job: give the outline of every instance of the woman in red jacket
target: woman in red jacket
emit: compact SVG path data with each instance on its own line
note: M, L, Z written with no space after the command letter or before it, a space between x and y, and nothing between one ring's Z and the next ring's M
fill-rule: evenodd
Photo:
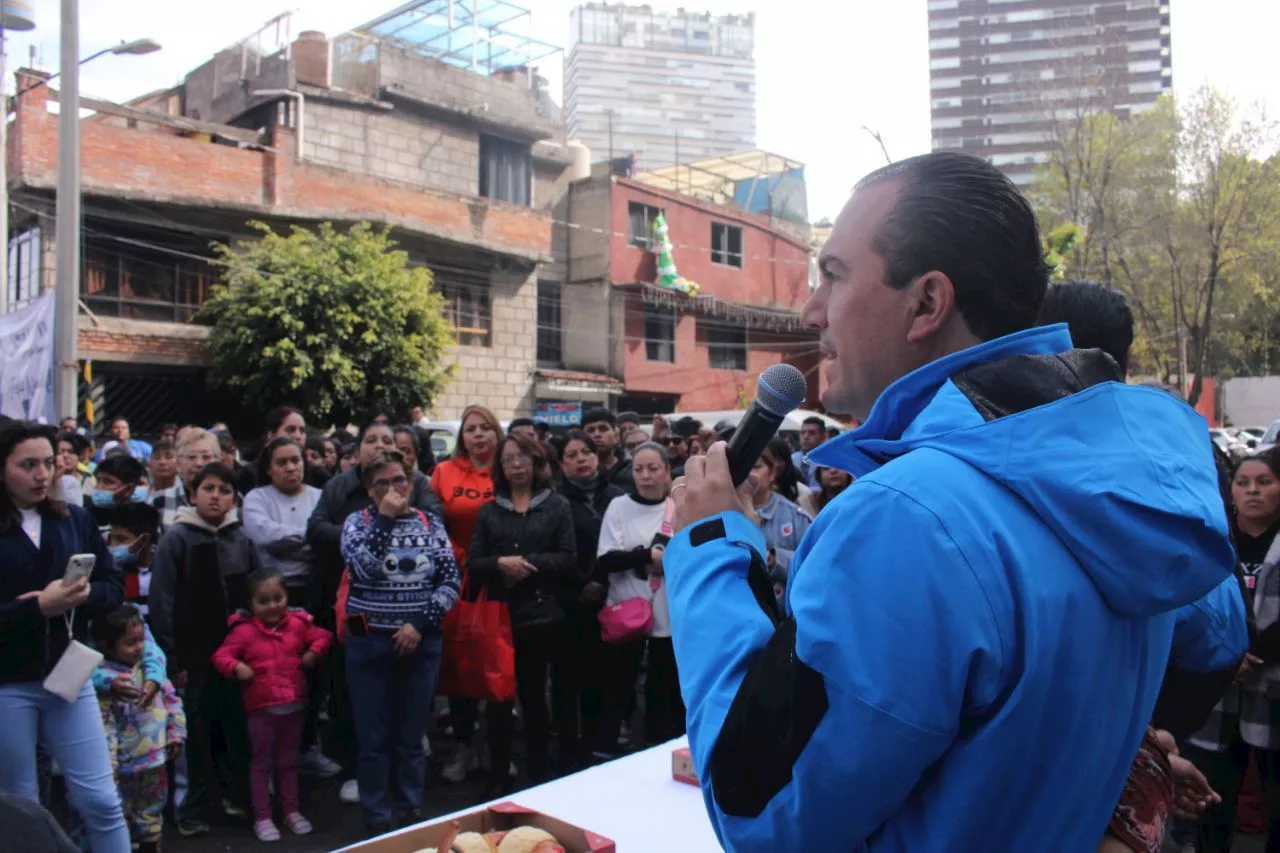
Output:
M466 590L467 553L481 508L495 497L492 474L496 451L504 436L501 425L492 411L480 405L469 405L462 413L459 436L452 458L439 463L432 473L431 486L443 504L445 526L452 544L456 563L462 575L462 589ZM451 782L461 782L468 772L477 768L478 762L470 743L477 719L476 703L470 700L453 698L449 703L453 729L458 740L457 747L442 771L444 778Z
M306 611L289 609L284 577L277 569L261 569L248 578L252 615L239 613L231 617L229 634L212 659L214 667L225 677L236 677L242 684L252 750L250 785L255 834L261 841L278 841L281 835L272 820L269 781L274 767L287 827L296 835L310 834L312 826L299 812L297 770L307 702L307 681L304 671L314 669L331 644L331 633L314 625Z

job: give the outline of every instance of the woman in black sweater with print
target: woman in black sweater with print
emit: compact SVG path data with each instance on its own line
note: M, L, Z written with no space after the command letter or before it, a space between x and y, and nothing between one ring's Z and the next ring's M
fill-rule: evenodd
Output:
M486 583L493 597L509 603L515 651L517 693L524 712L524 730L529 773L535 782L545 779L549 769L550 716L546 698L546 683L551 669L559 664L565 652L565 615L561 597L564 585L579 570L570 504L563 497L551 491L551 467L542 445L524 437L507 437L499 447L494 476L495 499L481 507L468 556L469 583ZM491 764L485 799L500 795L512 789L508 769L511 759L512 724L511 703L489 702L486 710Z

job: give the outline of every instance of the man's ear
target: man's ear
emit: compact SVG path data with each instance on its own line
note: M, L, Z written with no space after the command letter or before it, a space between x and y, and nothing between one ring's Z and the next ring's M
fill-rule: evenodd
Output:
M921 343L937 336L946 328L958 310L954 285L946 274L936 271L930 271L918 277L907 285L913 296L913 315L907 338L909 343Z

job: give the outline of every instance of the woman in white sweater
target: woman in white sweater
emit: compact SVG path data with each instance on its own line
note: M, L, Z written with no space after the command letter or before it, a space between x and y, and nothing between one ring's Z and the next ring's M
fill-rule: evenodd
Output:
M663 552L669 536L662 531L672 479L669 462L664 447L650 441L637 447L633 461L635 491L612 501L604 514L597 552L598 580L607 578L608 590L606 605L615 605L632 598L643 598L651 603L653 617L652 626L645 636L609 645L611 684L606 685L606 707L601 730L606 740L616 735L635 695L635 682L647 648L648 667L645 685L645 708L644 741L651 746L675 738L684 732L685 709L681 699L672 639L663 568Z
M305 484L304 452L301 446L290 438L277 436L268 443L259 460L258 482L267 484L254 489L245 496L242 509L244 531L257 548L264 567L277 569L284 575L291 605L313 610L316 602L317 583L314 554L306 542L306 524L321 496L321 490Z

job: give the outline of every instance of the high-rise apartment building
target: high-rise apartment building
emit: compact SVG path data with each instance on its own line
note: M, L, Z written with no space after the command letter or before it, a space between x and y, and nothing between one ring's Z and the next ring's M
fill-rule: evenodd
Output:
M1148 108L1172 86L1169 0L928 0L928 14L933 150L953 150L985 157L1023 187L1031 182L1038 166L1048 162L1053 123L1083 110L1109 110L1123 117Z
M640 171L719 156L755 148L755 111L754 14L715 16L684 11L660 12L645 6L589 2L572 10L570 45L565 74L565 106L568 134L588 146L596 160L635 154Z

